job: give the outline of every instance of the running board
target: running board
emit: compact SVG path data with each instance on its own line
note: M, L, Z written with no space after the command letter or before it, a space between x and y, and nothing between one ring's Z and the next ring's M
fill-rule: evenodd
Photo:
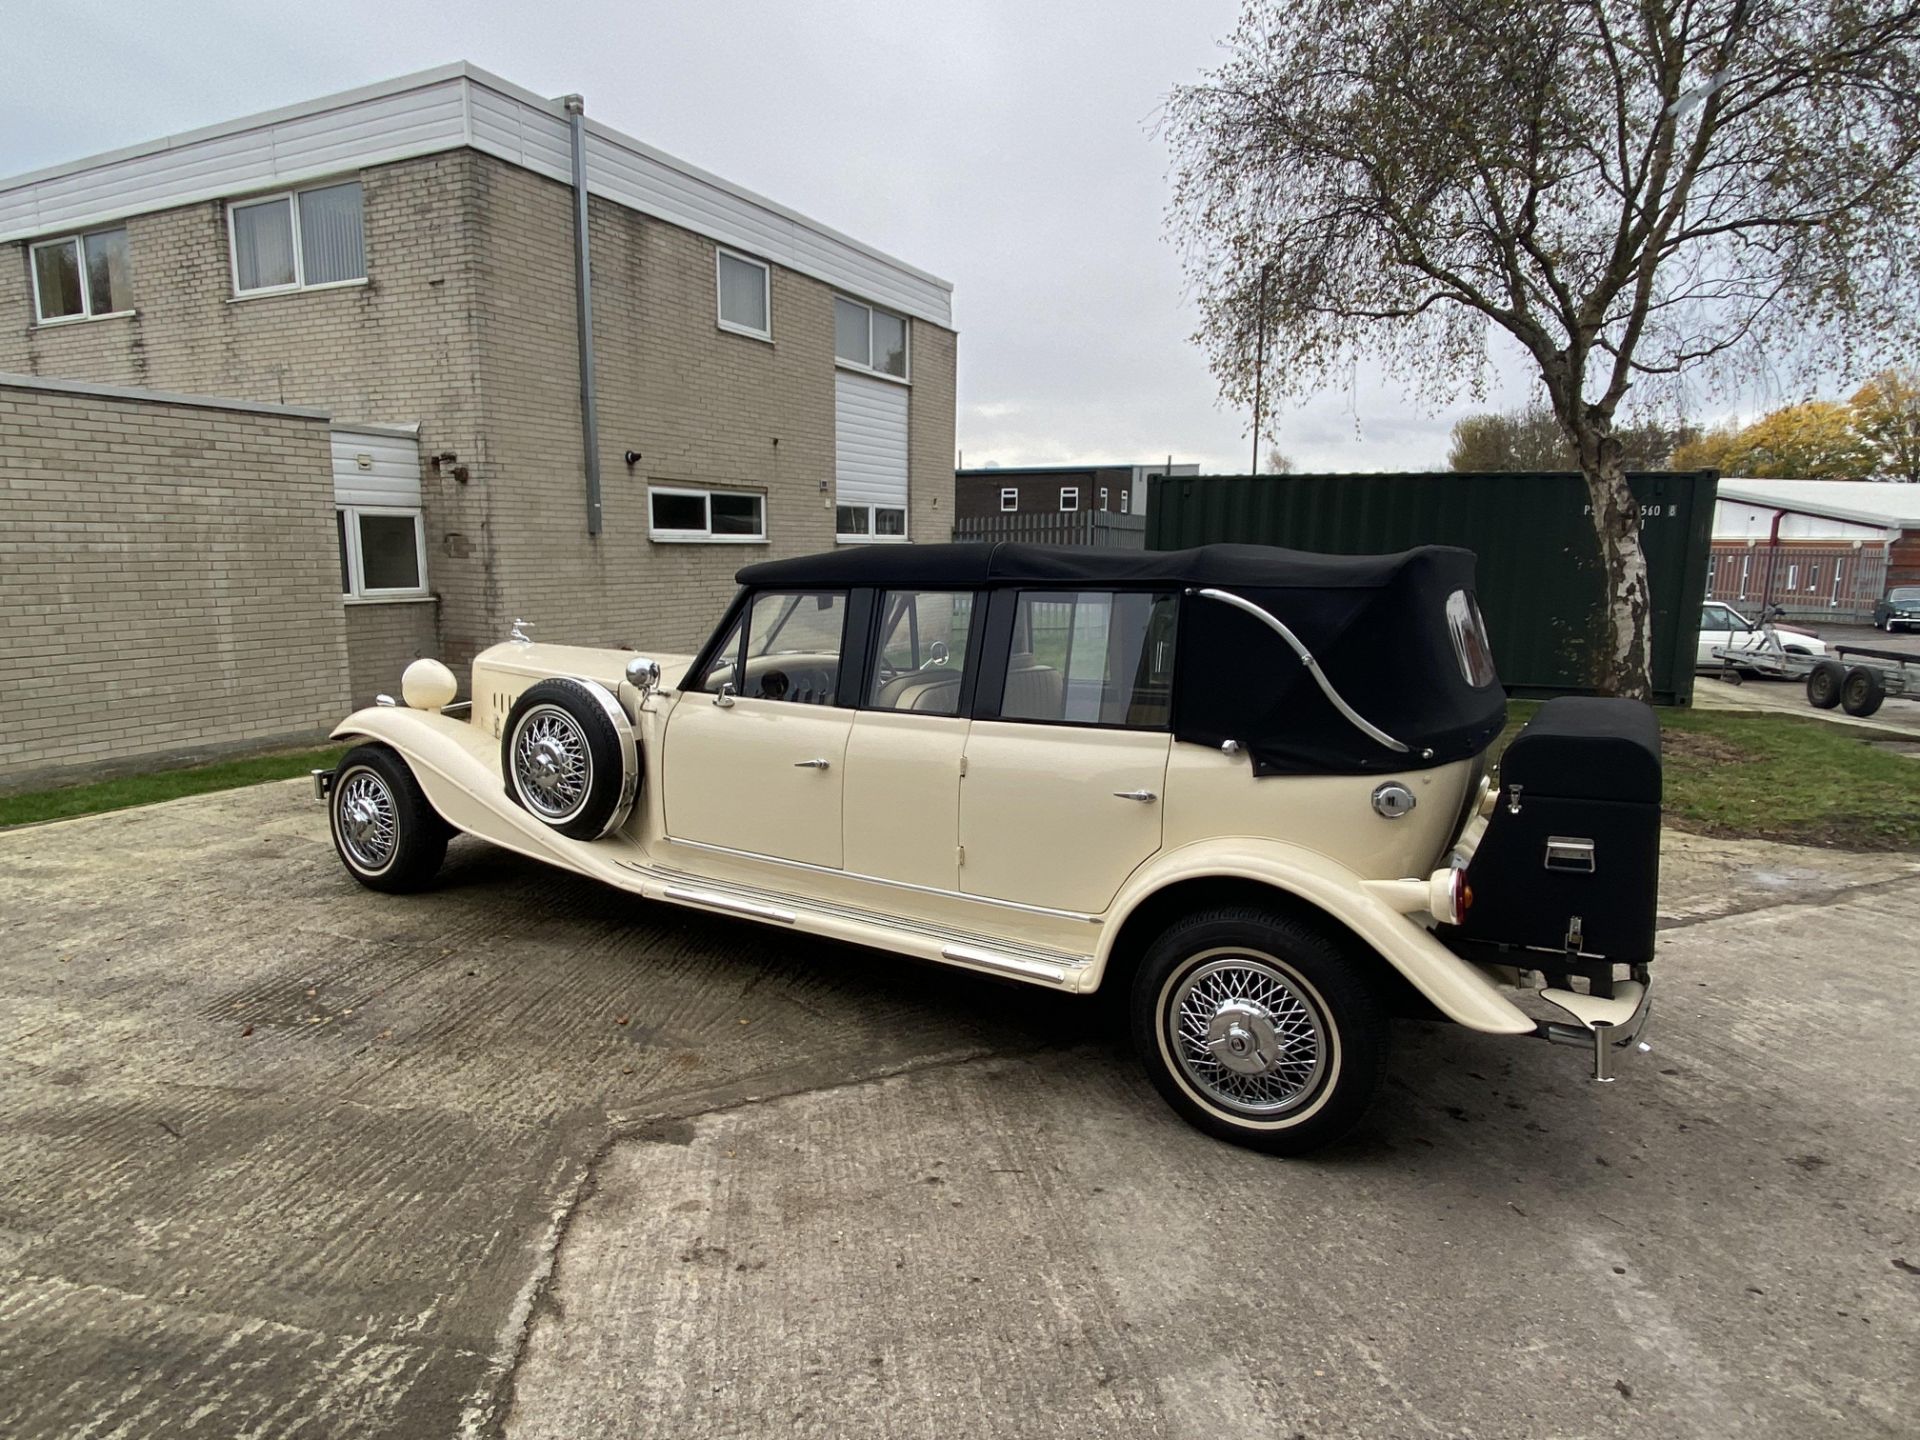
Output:
M838 902L813 899L657 866L622 861L620 865L641 878L640 891L651 898L753 920L791 926L802 931L1076 992L1094 957L943 927Z

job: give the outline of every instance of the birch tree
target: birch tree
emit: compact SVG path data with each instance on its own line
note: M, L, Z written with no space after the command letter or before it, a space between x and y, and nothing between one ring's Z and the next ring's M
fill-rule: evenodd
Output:
M1171 226L1202 309L1200 333L1226 400L1244 405L1254 388L1254 337L1264 322L1267 393L1301 398L1369 363L1436 402L1483 394L1493 335L1506 335L1529 364L1583 474L1609 604L1595 682L1612 694L1649 694L1650 598L1637 508L1626 481L1615 417L1626 398L1738 382L1756 370L1870 368L1865 358L1914 354L1920 88L1920 4L1861 0L1249 0L1217 68L1170 93L1162 126L1173 156Z

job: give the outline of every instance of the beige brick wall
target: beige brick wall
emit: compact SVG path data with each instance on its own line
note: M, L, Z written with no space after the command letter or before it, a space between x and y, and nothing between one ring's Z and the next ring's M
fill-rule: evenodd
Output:
M456 669L523 615L541 639L690 648L707 634L744 563L832 546L833 376L830 287L775 266L772 344L720 331L716 323L713 244L692 233L598 200L590 208L605 529L597 539L586 534L575 337L570 189L478 153L463 151L364 170L368 284L355 288L232 301L223 205L199 204L129 221L134 318L34 328L23 244L0 246L0 369L322 407L341 422L420 423L422 454L457 451L471 483L424 471L430 585L440 598L435 645ZM918 320L912 324L911 531L918 540L946 540L953 515L954 333ZM646 484L651 481L765 490L771 543L763 546L658 545L647 538ZM631 448L644 458L629 470L621 456Z
M348 669L335 551L327 420L0 386L0 615L7 620L0 675L6 722L0 729L0 789L53 783L141 759L179 757L317 734L337 720L348 697Z
M414 659L438 656L436 603L430 600L410 603L346 603L345 622L351 702L355 708L370 705L381 692L399 698L401 674Z

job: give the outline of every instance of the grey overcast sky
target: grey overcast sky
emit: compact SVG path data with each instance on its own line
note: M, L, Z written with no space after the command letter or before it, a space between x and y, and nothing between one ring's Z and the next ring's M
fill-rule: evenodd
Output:
M1196 324L1164 226L1166 156L1150 129L1167 88L1210 66L1238 11L1234 0L1102 0L1098 3L1005 0L657 3L335 0L321 7L197 0L133 4L69 0L57 5L5 5L7 43L0 55L0 175L9 175L463 58L541 94L583 93L591 116L952 280L960 339L958 442L968 465L1164 458L1243 472L1250 456L1246 414L1223 410L1191 333ZM1282 417L1280 447L1304 470L1440 467L1455 409L1431 414L1365 376ZM1519 403L1525 387L1496 375L1493 403Z

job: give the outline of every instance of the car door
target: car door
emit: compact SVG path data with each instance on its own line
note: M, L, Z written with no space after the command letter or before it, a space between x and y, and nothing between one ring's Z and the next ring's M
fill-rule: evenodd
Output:
M878 598L879 625L873 660L848 744L843 817L845 868L849 874L942 891L958 889L960 785L976 656L974 593L957 590L884 591Z
M842 865L843 766L855 712L839 703L839 674L846 642L848 593L838 592L760 592L751 597L733 631L700 676L692 677L668 720L660 770L666 833L672 841L838 869Z
M997 686L983 674L981 684L998 692L982 698L968 733L960 795L961 891L980 897L1088 914L1104 911L1128 875L1160 848L1161 805L1169 752L1175 596L1163 593L1026 591L995 597L1009 615L988 627L988 645L1006 647Z
M1734 643L1734 622L1732 613L1724 604L1708 603L1702 607L1698 646L1697 665L1701 668L1717 668L1722 662L1714 653L1715 647L1725 648Z

